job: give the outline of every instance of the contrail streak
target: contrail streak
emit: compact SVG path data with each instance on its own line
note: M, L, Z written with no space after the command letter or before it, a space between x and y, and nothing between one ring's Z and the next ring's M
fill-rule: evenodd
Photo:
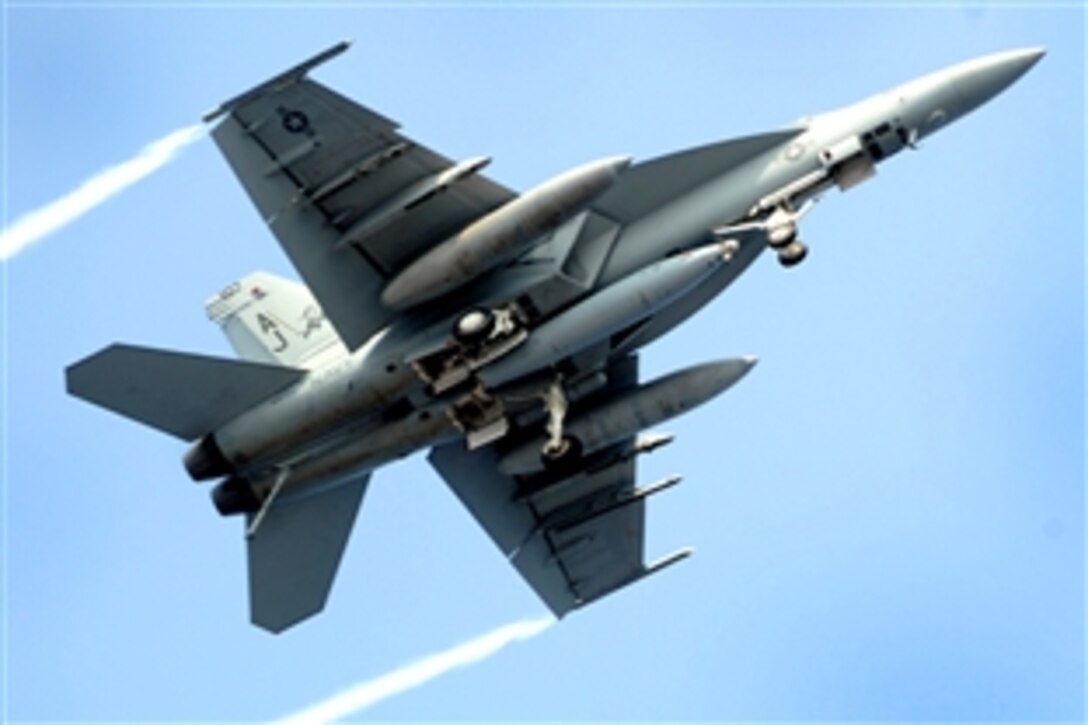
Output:
M178 152L204 135L204 124L197 124L177 130L146 146L133 158L103 170L66 195L47 205L22 216L0 234L0 261L9 259L30 245L65 226L165 165L175 157Z
M541 633L555 621L550 615L539 619L523 620L505 625L445 651L431 655L381 676L365 681L278 721L278 725L300 725L308 723L322 723L340 719L368 708L398 694L419 687L448 672L486 659L513 642L528 639Z

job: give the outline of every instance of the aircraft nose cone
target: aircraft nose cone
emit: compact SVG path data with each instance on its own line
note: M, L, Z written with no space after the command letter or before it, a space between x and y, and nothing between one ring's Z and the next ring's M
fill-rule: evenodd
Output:
M1033 67L1046 53L1045 48L1030 48L1004 52L982 57L964 64L954 83L965 105L964 112L971 110L985 103L1003 91Z

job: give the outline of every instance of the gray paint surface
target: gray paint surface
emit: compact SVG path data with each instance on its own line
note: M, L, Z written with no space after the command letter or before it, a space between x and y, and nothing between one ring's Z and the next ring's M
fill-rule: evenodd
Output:
M685 550L648 566L643 558L644 500L650 490L635 488L634 457L641 451L633 435L561 467L526 476L504 476L497 467L502 455L541 437L545 420L541 397L557 382L570 391L603 373L605 384L570 402L571 410L614 410L638 383L632 351L672 329L734 280L767 247L771 211L790 212L806 199L836 184L845 189L866 177L871 167L983 104L1026 72L1043 54L1031 49L987 56L933 73L853 105L809 118L801 127L696 149L631 167L588 211L541 238L536 248L504 268L473 278L444 297L395 313L379 303L389 279L463 226L511 201L513 193L478 174L401 212L380 230L365 220L454 163L398 134L394 123L298 74L230 101L213 135L256 206L295 264L350 352L313 371L259 373L252 363L202 360L179 353L159 353L140 366L141 386L126 386L134 367L96 364L97 355L68 369L70 392L190 439L205 435L222 453L230 476L250 483L264 519L251 540L251 550L274 552L251 560L251 598L258 623L276 632L314 613L324 603L370 469L413 450L434 445L433 463L524 577L557 615L596 599L686 556ZM656 298L648 270L696 247L721 255L719 265L678 292ZM157 378L195 391L202 376L228 382L215 418L186 417L184 427L169 421L179 404L154 390ZM466 310L486 302L504 321L484 344L453 341L448 332ZM464 371L464 382L436 394L414 353L420 349L438 372ZM465 430L503 430L482 450L466 451L443 415ZM563 340L539 361L488 375L545 340ZM645 304L642 316L613 314L613 290L634 287L629 309ZM311 563L319 575L292 580L268 562L281 559L295 571ZM290 510L305 522L282 528ZM278 379L265 390L256 382L261 376ZM357 489L353 502L336 503ZM291 598L281 593L294 580ZM726 253L727 240L740 246Z

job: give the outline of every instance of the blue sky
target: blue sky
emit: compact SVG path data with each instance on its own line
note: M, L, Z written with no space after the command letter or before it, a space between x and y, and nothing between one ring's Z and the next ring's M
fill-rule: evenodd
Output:
M346 36L356 45L314 77L399 121L407 134L457 159L488 153L492 177L521 190L579 163L619 152L644 160L673 150L779 126L978 54L1044 44L1050 54L997 100L882 167L875 180L844 195L834 191L804 222L810 260L788 273L767 256L691 322L644 352L645 376L710 359L754 352L761 364L726 396L667 426L678 442L640 462L643 482L681 471L686 482L649 504L647 556L693 544L693 559L578 613L533 640L374 708L379 719L1080 719L1084 703L1084 10L1052 8L832 9L644 8L269 9L240 3L227 7L6 7L4 191L8 220L52 200L223 100ZM229 356L226 340L202 315L203 298L251 269L294 275L213 145L205 140L155 175L9 263L6 268L5 514L6 716L18 720L268 719L297 710L345 686L543 608L420 455L376 474L326 613L278 638L247 625L241 524L220 518L180 466L183 444L65 396L63 367L115 340Z

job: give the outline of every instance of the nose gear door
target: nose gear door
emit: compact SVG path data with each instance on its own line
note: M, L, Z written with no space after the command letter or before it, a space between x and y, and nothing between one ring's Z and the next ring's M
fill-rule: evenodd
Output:
M862 134L861 139L863 146L874 161L880 161L893 155L899 151L905 146L912 144L912 137L910 133L902 124L898 118L890 122L884 122L873 129Z

